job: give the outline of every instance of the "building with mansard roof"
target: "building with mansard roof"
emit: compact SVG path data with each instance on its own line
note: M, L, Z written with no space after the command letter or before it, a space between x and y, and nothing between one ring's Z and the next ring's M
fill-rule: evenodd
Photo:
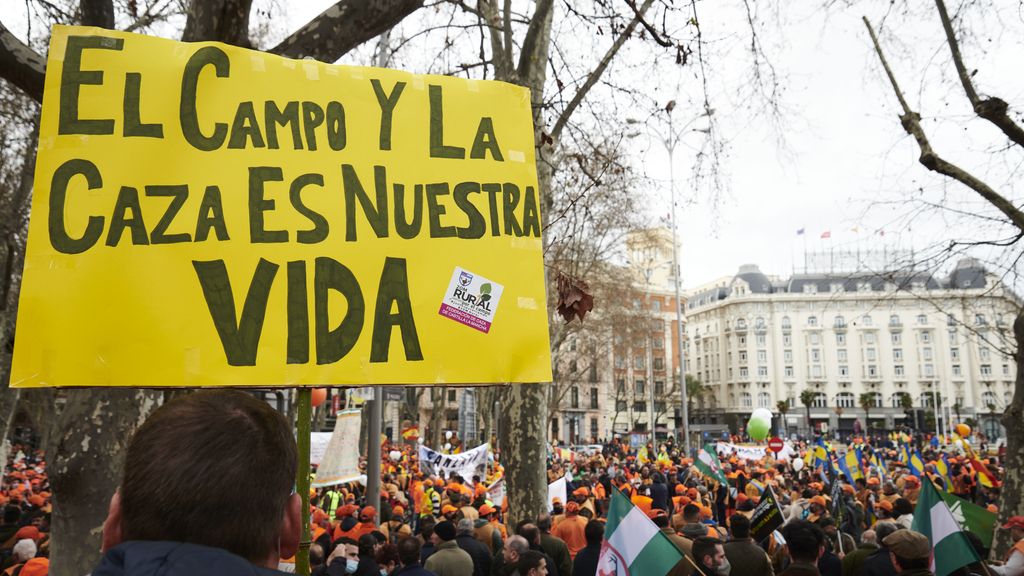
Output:
M706 390L690 417L692 423L725 424L738 431L753 408L770 408L776 415L776 427L805 433L810 429L850 432L862 427L890 430L905 423L932 430L939 426L972 418L991 438L1002 436L998 419L1013 394L1016 369L1012 356L1012 324L1020 300L975 259L961 259L945 278L919 271L804 273L785 278L768 276L755 265L743 265L734 277L715 282L689 293L686 302L686 334L687 372L701 380ZM808 409L800 399L805 390L811 405ZM777 406L784 401L788 408L783 418Z

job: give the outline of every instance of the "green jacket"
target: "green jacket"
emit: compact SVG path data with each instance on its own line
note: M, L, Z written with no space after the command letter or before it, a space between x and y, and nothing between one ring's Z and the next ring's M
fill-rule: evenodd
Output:
M459 547L453 539L452 541L443 542L437 547L437 551L430 555L424 565L425 569L439 576L471 576L475 568L471 556Z
M544 552L553 559L558 570L558 575L549 575L552 576L571 576L572 570L572 560L567 546L564 541L547 533L541 533L541 547Z

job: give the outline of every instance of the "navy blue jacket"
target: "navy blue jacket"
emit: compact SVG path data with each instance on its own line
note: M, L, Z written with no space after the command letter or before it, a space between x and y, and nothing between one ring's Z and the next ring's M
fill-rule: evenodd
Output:
M286 573L255 565L241 557L221 549L185 543L164 541L130 541L121 544L105 553L98 566L91 574L95 576L201 576L276 576Z

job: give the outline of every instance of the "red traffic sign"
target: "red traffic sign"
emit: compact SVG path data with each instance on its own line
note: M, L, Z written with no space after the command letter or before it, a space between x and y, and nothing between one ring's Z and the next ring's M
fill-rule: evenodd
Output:
M783 450L784 446L783 440L778 437L772 437L768 442L767 448L773 452L778 453Z

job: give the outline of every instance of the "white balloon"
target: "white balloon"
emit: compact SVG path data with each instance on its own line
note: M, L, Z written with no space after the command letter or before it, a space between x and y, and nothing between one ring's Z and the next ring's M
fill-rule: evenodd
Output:
M444 451L445 449L447 451L451 449L451 444L449 443L445 443L444 447Z
M395 450L389 452L389 456L392 461L396 461L396 462L400 460L402 456L402 452Z
M445 437L448 441L449 440L451 439L453 435L452 431L446 431L445 433Z
M800 458L796 458L792 460L791 464L794 471L799 472L804 466L804 460Z
M769 409L765 408L758 408L751 413L751 418L759 418L767 420L769 422L771 422L773 415Z

